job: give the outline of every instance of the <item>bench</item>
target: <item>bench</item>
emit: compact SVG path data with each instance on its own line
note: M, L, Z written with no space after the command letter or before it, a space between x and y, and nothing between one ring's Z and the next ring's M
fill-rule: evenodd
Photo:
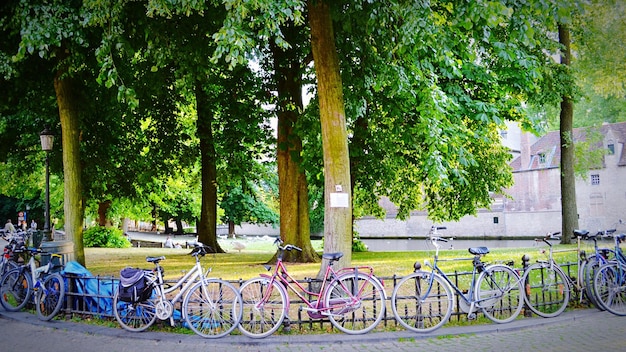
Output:
M131 240L131 243L133 247L144 248L162 248L164 243L160 242L151 241L137 240Z

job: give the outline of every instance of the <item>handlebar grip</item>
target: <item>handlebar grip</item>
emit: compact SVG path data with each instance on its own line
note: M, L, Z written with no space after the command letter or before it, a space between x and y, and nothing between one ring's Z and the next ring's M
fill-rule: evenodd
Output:
M294 249L301 252L302 250L302 249L296 246L289 244L284 247L284 249L289 251L293 249Z

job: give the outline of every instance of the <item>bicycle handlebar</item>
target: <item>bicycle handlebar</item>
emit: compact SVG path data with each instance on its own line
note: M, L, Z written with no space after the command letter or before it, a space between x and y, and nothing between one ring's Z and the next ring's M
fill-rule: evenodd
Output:
M284 246L280 246L283 242L281 238L279 236L274 242L275 246L276 244L279 250L284 250L291 251L292 249L297 251L302 252L302 250L301 248L294 245L288 244Z
M434 236L436 237L431 237L431 240L434 241L449 242L449 240L445 238Z
M559 231L560 232L556 232L552 233L548 232L545 237L541 238L535 238L535 242L543 242L551 246L551 243L547 241L550 240L560 240L560 236L558 236L562 233Z
M302 249L296 246L289 244L281 248L284 250L288 250L289 251L293 249L298 251L301 252L302 252Z

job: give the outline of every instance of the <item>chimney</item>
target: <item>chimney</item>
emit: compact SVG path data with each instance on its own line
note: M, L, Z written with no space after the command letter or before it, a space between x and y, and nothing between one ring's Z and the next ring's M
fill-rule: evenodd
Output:
M520 170L527 170L530 168L531 152L530 137L530 133L522 131L520 141L521 139L520 154L521 161Z

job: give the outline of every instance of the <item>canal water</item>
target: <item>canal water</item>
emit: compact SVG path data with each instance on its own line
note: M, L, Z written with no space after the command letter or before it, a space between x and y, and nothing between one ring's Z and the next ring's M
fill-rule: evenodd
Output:
M387 239L383 238L379 239L365 238L360 239L367 245L369 251L376 252L393 252L402 251L425 250L430 250L434 249L430 241L424 238L410 239L412 238L402 239ZM477 247L482 246L490 248L530 248L538 246L533 239L513 240L476 239L462 239L460 240L452 240L448 242L441 242L441 249L466 249L470 247Z

